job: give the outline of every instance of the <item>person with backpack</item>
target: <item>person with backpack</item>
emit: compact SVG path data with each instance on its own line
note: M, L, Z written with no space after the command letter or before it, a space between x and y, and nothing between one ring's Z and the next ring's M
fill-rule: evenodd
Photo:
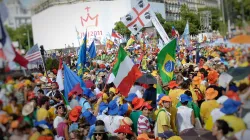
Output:
M198 98L194 98L193 101L194 102L198 104L199 107L204 100L204 94L206 90L206 87L205 86L201 84L201 78L197 76L195 76L192 80L192 84L190 86L190 90L192 93L192 95L196 95L197 97Z
M163 107L158 111L157 116L157 117L154 130L155 136L155 137L159 137L163 139L165 139L169 138L175 134L172 131L170 121L170 116L171 116L170 112L167 111L170 109L171 105L171 101L172 101L170 97L168 96L163 96L160 101L159 104L160 105Z

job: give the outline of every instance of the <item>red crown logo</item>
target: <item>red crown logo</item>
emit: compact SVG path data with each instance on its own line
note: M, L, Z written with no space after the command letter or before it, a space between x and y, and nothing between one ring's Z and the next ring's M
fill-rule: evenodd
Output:
M86 7L85 10L87 10L87 18L85 19L82 17L80 17L81 21L81 23L83 27L86 26L87 23L87 27L92 26L96 26L97 28L98 24L98 15L99 17L98 13L96 16L92 17L90 16L89 11L90 7Z

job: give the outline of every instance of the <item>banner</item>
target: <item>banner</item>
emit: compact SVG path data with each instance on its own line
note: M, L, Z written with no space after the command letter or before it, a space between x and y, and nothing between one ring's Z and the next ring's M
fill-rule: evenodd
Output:
M162 26L156 16L153 12L154 11L151 11L152 19L151 17L152 22L154 25L159 34L164 42L164 44L168 44L170 41L170 40L167 34Z
M128 14L121 18L121 20L132 33L132 34L136 35L142 28L150 22L152 17L152 13L150 11L150 4L146 1L148 0L140 0L136 3L138 4L134 7L132 9Z

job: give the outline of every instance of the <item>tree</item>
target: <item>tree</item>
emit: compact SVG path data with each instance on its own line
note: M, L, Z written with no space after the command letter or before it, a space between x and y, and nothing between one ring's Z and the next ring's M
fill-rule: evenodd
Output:
M15 41L19 42L19 45L21 49L25 49L27 51L29 49L28 44L28 31L29 33L30 45L31 45L30 47L34 46L33 45L33 40L32 27L29 23L29 25L23 25L15 29L11 28L7 26L6 25L7 33L8 31L10 38L13 40L11 41Z
M124 36L124 35L128 36L132 33L131 32L123 23L123 22L120 21L115 23L115 28L114 29L119 33Z

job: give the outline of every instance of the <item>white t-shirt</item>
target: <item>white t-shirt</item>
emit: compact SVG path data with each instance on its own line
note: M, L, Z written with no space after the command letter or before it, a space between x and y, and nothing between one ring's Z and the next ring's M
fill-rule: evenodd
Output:
M194 127L191 122L191 117L193 109L189 108L185 106L181 106L177 108L177 121L179 132L180 132L186 129L192 128Z
M59 123L63 122L64 120L64 118L59 116L56 116L56 117L53 122L53 127L56 129Z
M212 110L210 114L211 114L213 122L214 123L216 123L214 122L220 118L225 115L224 113L220 111L220 108L216 108Z
M105 125L105 127L107 130L107 131L113 135L117 135L117 133L114 133L115 130L119 128L120 124L120 120L121 120L125 117L121 116L117 116L103 115L99 115L98 117L97 115L97 120L101 120L104 121Z

